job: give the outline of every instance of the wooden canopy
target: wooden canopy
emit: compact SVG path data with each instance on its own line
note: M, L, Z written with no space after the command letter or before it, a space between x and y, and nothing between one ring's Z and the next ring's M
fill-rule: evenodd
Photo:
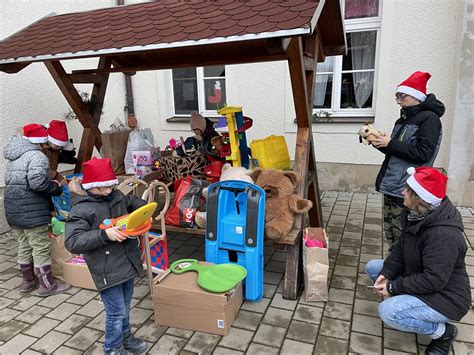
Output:
M194 1L165 0L62 15L51 15L36 22L0 42L0 71L15 74L33 62L43 62L83 126L84 130L79 150L76 170L81 170L82 162L90 159L94 147L101 149L101 133L98 127L106 90L109 74L115 72L132 73L137 71L286 60L288 60L296 114L297 134L294 169L298 177L297 194L313 201L314 206L309 215L309 225L314 226L323 226L311 122L316 64L327 56L344 54L346 50L346 40L339 0L250 0L245 2L230 0L198 0ZM288 248L284 289L284 297L293 299L297 298L300 281L301 233L306 221L298 216L291 232L276 244ZM98 68L66 72L60 60L99 57ZM90 114L74 85L80 83L93 83L92 96L96 99L97 107L96 113Z

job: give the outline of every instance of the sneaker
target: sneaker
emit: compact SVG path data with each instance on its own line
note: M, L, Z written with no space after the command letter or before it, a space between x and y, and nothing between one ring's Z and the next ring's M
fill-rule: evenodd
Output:
M444 354L448 355L450 351L453 342L457 336L458 332L457 328L453 324L446 323L446 328L444 334L440 338L434 339L430 342L426 349L425 354L428 355L444 355Z
M105 355L128 355L128 352L125 350L123 345L119 345L121 346L109 352L104 352Z
M148 348L148 346L146 342L138 338L137 338L130 334L125 339L124 337L123 345L126 350L133 354L140 354L146 352Z

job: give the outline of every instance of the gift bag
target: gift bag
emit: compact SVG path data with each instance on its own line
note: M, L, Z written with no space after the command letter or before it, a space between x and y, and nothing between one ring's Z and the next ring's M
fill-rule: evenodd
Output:
M203 187L208 185L206 181L199 179L194 179L189 176L179 182L175 183L175 195L174 200L171 206L165 214L165 223L172 225L187 228L197 228L195 221L195 215L202 203L201 199L202 195Z
M111 125L109 129L105 131L101 134L102 143L101 152L102 157L107 158L111 158L112 167L113 167L115 174L121 174L125 173L124 159L127 149L128 140L131 130L121 122L117 122Z
M327 283L328 279L329 264L328 247L328 240L326 232L323 228L305 228L303 234L303 262L304 276L305 298L306 301L328 301L328 287Z
M182 157L166 156L168 157L162 156L160 159L160 164L162 171L163 175L163 179L170 182L190 176L197 178L203 178L204 174L204 170L208 163L206 157L201 155L195 155L193 156Z
M131 131L128 137L127 147L124 159L125 172L128 174L135 174L135 167L133 163L133 151L148 151L154 149L154 138L150 128L144 129L138 129Z
M51 265L52 269L52 273L54 277L64 281L63 265L63 261L67 261L73 256L70 252L66 250L64 243L64 235L57 235L50 233L49 235L51 243L51 259L52 263Z

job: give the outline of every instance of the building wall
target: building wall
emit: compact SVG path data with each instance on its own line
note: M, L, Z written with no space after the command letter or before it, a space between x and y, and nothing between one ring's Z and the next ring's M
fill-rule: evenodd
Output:
M390 133L399 110L394 99L395 86L415 70L429 71L433 76L429 83L429 91L434 92L448 109L442 120L444 136L441 149L435 165L447 169L449 164L451 132L455 110L458 62L461 42L460 34L465 2L457 0L383 0L381 33L379 53L375 108L375 126L380 130ZM249 139L261 138L271 134L285 134L292 156L295 148L296 131L295 116L287 64L283 61L274 63L234 65L226 67L227 101L228 105L242 105L245 114L254 119L254 126L248 133ZM51 119L59 117L68 110L68 106L43 64L33 64L17 74L11 75L0 73L0 96L2 104L0 108L1 142L4 143L15 127L31 122L45 123ZM135 100L135 109L140 127L151 127L158 145L165 146L170 137L191 135L188 124L165 121L172 116L171 105L170 71L139 72L132 78ZM336 123L320 123L313 125L316 159L322 163L369 165L372 172L381 163L384 156L371 147L359 144L357 134L360 124ZM5 37L52 11L62 13L114 6L115 0L55 1L38 1L18 2L2 0L0 37ZM124 119L124 86L122 74L111 74L103 112L101 129L106 128L118 118ZM64 63L67 70L96 66L96 60L82 60ZM332 174L333 182L324 185L335 188L345 186L343 181L345 173L343 169L340 174ZM79 145L81 128L76 120L69 123L71 134ZM4 160L0 157L0 184L3 184ZM141 2L128 0L127 4ZM80 85L85 91L88 86Z

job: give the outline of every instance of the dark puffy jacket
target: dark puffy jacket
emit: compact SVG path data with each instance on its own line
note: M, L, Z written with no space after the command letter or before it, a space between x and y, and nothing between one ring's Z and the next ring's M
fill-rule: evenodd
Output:
M385 149L380 149L386 156L376 180L376 190L384 194L393 196L403 198L402 194L408 175L406 171L408 167L428 166L432 166L439 150L442 137L442 128L440 117L445 113L445 108L443 104L437 100L434 94L429 94L426 100L417 105L404 108L401 109L401 116L396 122L391 135L391 141Z
M83 254L97 289L101 291L124 282L134 277L142 271L141 251L138 245L138 240L134 238L128 238L122 242L109 241L105 231L98 228L105 218L114 218L125 215L146 204L146 202L134 196L126 196L118 190L114 190L107 200L102 197L87 195L78 195L71 192L71 203L72 207L65 226L65 247L71 252L77 254Z
M468 311L471 306L471 293L468 275L466 271L465 258L467 246L462 233L463 227L461 215L446 196L439 208L432 212L422 220L417 222L409 222L405 215L402 221L402 233L398 243L393 248L385 262L380 274L384 275L392 285L392 295L403 294L408 294L418 298L447 317L452 320L460 320ZM403 276L396 280L397 275Z
M41 152L39 147L23 137L17 136L12 136L4 147L4 157L8 160L5 175L5 186L4 203L6 220L12 228L30 228L51 223L51 213L49 209L50 200L52 195L60 195L62 191L59 185L49 180L49 165L48 158Z

